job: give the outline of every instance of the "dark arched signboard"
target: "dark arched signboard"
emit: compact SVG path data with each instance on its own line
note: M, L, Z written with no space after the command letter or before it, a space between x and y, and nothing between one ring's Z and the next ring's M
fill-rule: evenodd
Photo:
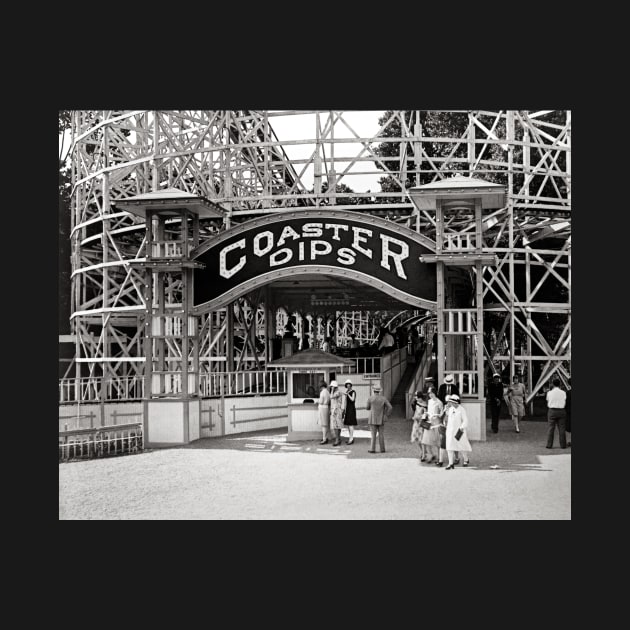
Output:
M275 279L303 273L317 273L350 278L374 287L418 308L434 308L436 299L436 280L435 263L420 263L420 256L436 252L433 241L407 228L380 218L353 212L326 210L304 210L261 217L241 224L208 241L191 253L205 267L194 270L194 310L198 313L221 308L236 298Z

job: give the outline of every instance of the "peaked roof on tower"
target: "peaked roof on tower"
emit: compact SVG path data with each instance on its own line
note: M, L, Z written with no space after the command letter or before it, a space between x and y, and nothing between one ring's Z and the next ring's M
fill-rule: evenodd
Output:
M172 187L142 194L112 202L115 207L146 218L146 210L165 210L185 208L204 218L220 217L224 214L220 206L201 196Z

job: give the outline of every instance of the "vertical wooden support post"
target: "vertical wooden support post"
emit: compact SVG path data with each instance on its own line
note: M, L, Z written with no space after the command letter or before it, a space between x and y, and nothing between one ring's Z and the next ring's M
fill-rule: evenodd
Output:
M110 306L110 280L108 262L109 264L109 242L108 237L109 225L109 221L103 219L101 237L103 267L102 272L103 299L102 304L104 310L101 317L102 335L102 348L103 358L111 357L111 349L109 330L108 331L111 315L107 310ZM102 174L102 211L104 216L110 214L111 209L109 183L109 174L107 171ZM103 128L103 152L104 168L108 166L107 158L108 154L108 125ZM105 387L105 381L110 375L111 370L108 361L104 360L102 363L102 374L101 387Z
M334 111L329 111L330 121L330 168L328 172L328 182L329 180L328 192L329 204L333 207L336 203L336 174L334 164Z
M532 347L532 319L531 312L527 310L527 318L526 322L527 328L527 332L526 349L528 357L528 381L527 386L530 393L534 386L533 378ZM530 304L531 296L531 272L529 246L525 245L525 272L526 294L526 302ZM534 411L533 398L529 406L531 415Z
M233 204L232 200L233 196L232 178L231 171L231 160L230 137L229 133L231 122L231 115L229 109L225 113L225 128L227 133L225 149L222 153L223 159L223 172L225 191L225 199L224 206L226 210L226 214L224 221L226 229L230 229L231 224Z
M469 123L468 130L467 157L468 164L469 170L469 176L472 177L473 175L475 159L475 127L473 117L473 113L469 111L468 116Z
M516 351L515 346L515 297L514 293L515 289L514 276L514 202L513 198L514 188L513 166L514 154L514 110L507 110L506 126L508 147L508 198L509 244L510 252L509 257L510 313L510 383L515 373L515 363L514 363Z
M158 161L159 139L159 129L158 112L153 110L153 148L152 171L152 188L153 192L157 192L159 189L159 166Z
M226 371L231 372L234 370L234 302L230 302L226 307Z
M314 191L316 198L316 207L319 208L321 202L320 198L321 192L321 157L320 153L321 145L321 131L320 114L316 113L316 150L314 162Z
M483 267L481 261L475 261L476 279L476 296L475 300L476 310L476 336L477 342L476 347L477 357L478 389L478 399L482 401L485 397L484 345L483 296ZM482 201L478 197L475 201L475 251L477 255L482 255L482 232L483 228L482 217Z
M436 351L438 374L438 385L443 382L446 367L445 358L444 314L445 302L445 283L444 262L436 262L437 291L437 333L438 347ZM436 253L442 254L443 225L443 218L442 199L436 199Z
M263 190L268 199L263 199L262 207L266 208L271 207L271 198L273 194L272 186L269 167L270 155L270 148L269 144L266 144L263 149L264 160L263 171L264 175ZM265 143L270 143L270 129L267 110L265 110L263 119L264 123L263 130Z

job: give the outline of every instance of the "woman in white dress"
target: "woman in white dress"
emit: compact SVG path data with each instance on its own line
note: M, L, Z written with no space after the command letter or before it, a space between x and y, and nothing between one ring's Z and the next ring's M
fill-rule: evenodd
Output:
M450 406L447 412L446 441L446 447L448 454L449 465L444 470L449 470L454 468L454 458L455 452L460 452L464 458L463 466L469 466L469 454L472 450L470 443L467 436L468 418L465 410L460 403L460 399L458 395L451 395ZM458 440L456 435L461 428L462 433Z
M324 444L328 443L328 432L330 424L330 394L326 384L323 380L320 384L320 394L318 404L318 420L322 430L322 440L319 444Z
M343 396L339 389L337 381L333 380L330 384L330 425L334 439L333 446L339 446L341 443L341 431L343 428Z
M417 443L420 449L420 462L425 461L426 455L426 448L424 444L422 444L422 437L424 430L420 424L427 416L427 403L423 394L419 391L417 391L414 399L411 404L413 409L413 413L412 420L413 420L412 431L410 441Z
M435 388L431 386L427 391L429 397L428 408L428 419L432 426L430 432L435 436L436 448L438 452L438 456L436 464L438 466L442 466L443 460L443 449L441 448L441 439L440 428L443 422L444 406L441 400L437 396Z
M422 436L422 444L425 445L426 453L426 462L429 463L438 459L440 440L438 428L441 422L441 418L443 411L443 407L442 403L437 396L433 387L431 387L426 391L429 397L427 410L428 416L428 420L431 425L431 429L425 429Z

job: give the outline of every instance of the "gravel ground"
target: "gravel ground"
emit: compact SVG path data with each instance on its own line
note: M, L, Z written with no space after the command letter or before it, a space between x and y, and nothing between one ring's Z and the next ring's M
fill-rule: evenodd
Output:
M520 434L514 433L509 420L502 420L498 434L489 433L487 443L474 442L470 467L448 470L419 462L417 446L409 442L410 422L393 418L386 426L386 453L368 454L369 432L366 425L358 425L354 445L335 448L315 442L287 443L284 431L276 430L202 440L185 447L147 451L141 454L59 464L59 519L70 519L498 519L571 519L571 449L559 449L557 439L553 450L545 450L546 422L523 421Z

